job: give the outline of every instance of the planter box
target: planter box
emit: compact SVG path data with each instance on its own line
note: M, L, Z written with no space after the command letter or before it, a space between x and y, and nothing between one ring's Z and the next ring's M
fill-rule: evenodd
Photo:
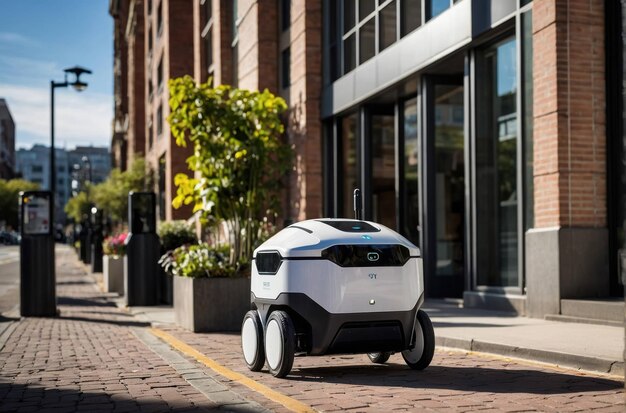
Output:
M103 280L105 292L116 292L120 295L124 295L124 261L123 257L106 255L103 258Z
M240 331L244 315L250 308L250 278L194 278L174 276L174 301L175 321L177 325L194 332L229 331Z

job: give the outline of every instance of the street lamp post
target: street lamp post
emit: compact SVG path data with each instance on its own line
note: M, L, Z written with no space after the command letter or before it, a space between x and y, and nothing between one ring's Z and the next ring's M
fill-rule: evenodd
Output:
M51 80L50 84L51 92L51 139L50 162L50 191L52 192L53 200L53 211L51 219L51 223L54 222L54 217L56 206L56 180L55 157L54 117L54 94L55 88L72 86L77 91L82 91L87 88L87 83L80 81L80 75L84 73L89 74L93 73L90 70L77 66L63 70L65 73L65 77L63 82L56 82ZM69 82L67 78L68 74L74 74L75 78L74 82Z

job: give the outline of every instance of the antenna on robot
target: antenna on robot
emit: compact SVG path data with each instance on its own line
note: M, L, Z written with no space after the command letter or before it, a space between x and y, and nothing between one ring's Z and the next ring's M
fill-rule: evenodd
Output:
M362 219L362 202L360 190L358 188L354 190L353 198L354 200L354 205L355 219L360 220Z

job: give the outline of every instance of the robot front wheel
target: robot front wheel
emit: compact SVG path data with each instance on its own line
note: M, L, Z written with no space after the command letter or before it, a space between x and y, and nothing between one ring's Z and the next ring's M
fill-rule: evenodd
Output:
M423 311L419 310L416 317L415 329L412 340L412 347L406 350L402 351L402 355L407 365L413 369L422 370L426 368L432 360L434 354L435 342L434 330L431 322L427 314ZM378 364L383 364L387 362L392 352L377 352L367 354L371 362Z
M423 310L419 310L416 316L416 320L412 342L412 347L406 350L402 351L402 355L407 365L411 368L417 370L422 370L429 366L434 354L435 344L435 339L434 330L430 318Z

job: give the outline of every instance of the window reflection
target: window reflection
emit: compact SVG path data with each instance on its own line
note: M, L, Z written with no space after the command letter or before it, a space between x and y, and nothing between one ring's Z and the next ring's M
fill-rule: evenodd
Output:
M372 114L371 119L372 188L372 202L373 220L382 224L390 228L396 228L396 208L395 185L395 144L394 115L384 115Z
M479 52L477 64L478 98L477 103L476 173L477 179L476 195L481 207L477 209L477 272L479 285L498 286L518 286L518 230L517 151L518 124L516 106L517 85L516 58L516 40L512 38Z
M417 98L406 101L404 108L404 169L404 184L403 188L404 194L404 215L403 224L404 222L403 234L416 245L420 246L419 216L420 212L418 190L419 168L419 155L417 125Z
M343 214L340 214L341 217L354 218L353 201L353 192L355 188L359 187L357 172L357 156L356 137L357 113L346 116L341 122L341 149L343 197Z

